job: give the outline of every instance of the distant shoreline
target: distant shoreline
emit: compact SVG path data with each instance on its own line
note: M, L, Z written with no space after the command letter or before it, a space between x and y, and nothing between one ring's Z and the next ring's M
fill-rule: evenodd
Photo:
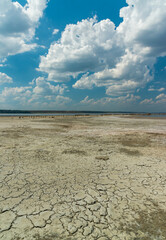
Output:
M0 109L0 117L17 117L21 118L26 117L49 117L72 116L83 116L118 116L136 118L143 118L147 119L150 118L150 119L154 118L160 119L158 118L165 119L166 117L166 113L142 113L124 112L113 112L87 111L16 111L18 110L10 111L1 111Z
M70 111L66 111L60 110L56 111L52 110L0 110L0 115L5 114L28 114L26 115L31 114L56 114L54 115L59 114L61 115L66 114L81 114L79 115L86 114L101 114L120 115L120 114L124 115L143 115L147 116L154 115L166 115L166 111L165 113L161 112L136 112L114 111L73 111L75 110Z

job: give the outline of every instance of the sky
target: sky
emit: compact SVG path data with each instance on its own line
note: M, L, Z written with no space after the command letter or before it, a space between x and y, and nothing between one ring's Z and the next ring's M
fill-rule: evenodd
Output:
M166 112L166 0L120 0L116 1L110 0L19 0L15 1L9 0L0 0L0 109L35 110L75 110L145 112Z

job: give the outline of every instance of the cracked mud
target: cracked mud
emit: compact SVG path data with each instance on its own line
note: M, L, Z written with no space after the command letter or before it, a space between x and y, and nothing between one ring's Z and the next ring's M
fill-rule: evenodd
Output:
M79 117L67 116L65 117L48 117L0 118L0 239L5 240L58 240L62 239L113 240L162 240L166 239L166 119L139 119L111 116Z

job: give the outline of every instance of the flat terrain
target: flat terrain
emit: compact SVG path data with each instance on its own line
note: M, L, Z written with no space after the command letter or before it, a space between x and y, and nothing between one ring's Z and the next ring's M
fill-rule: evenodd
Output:
M71 116L57 117L26 117L22 118L16 117L0 117L0 172L0 239L5 240L68 240L94 240L162 240L166 239L166 119L143 119L113 116L95 116L77 117Z

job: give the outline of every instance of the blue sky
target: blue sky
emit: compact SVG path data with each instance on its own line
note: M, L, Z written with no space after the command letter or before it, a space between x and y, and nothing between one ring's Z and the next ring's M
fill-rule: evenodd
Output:
M133 111L166 112L166 29L165 25L166 19L166 3L162 0L134 0L119 0L115 1L107 0L86 0L82 1L76 0L19 0L15 1L9 0L1 0L0 5L0 109L17 109L70 110L95 110L118 111Z

